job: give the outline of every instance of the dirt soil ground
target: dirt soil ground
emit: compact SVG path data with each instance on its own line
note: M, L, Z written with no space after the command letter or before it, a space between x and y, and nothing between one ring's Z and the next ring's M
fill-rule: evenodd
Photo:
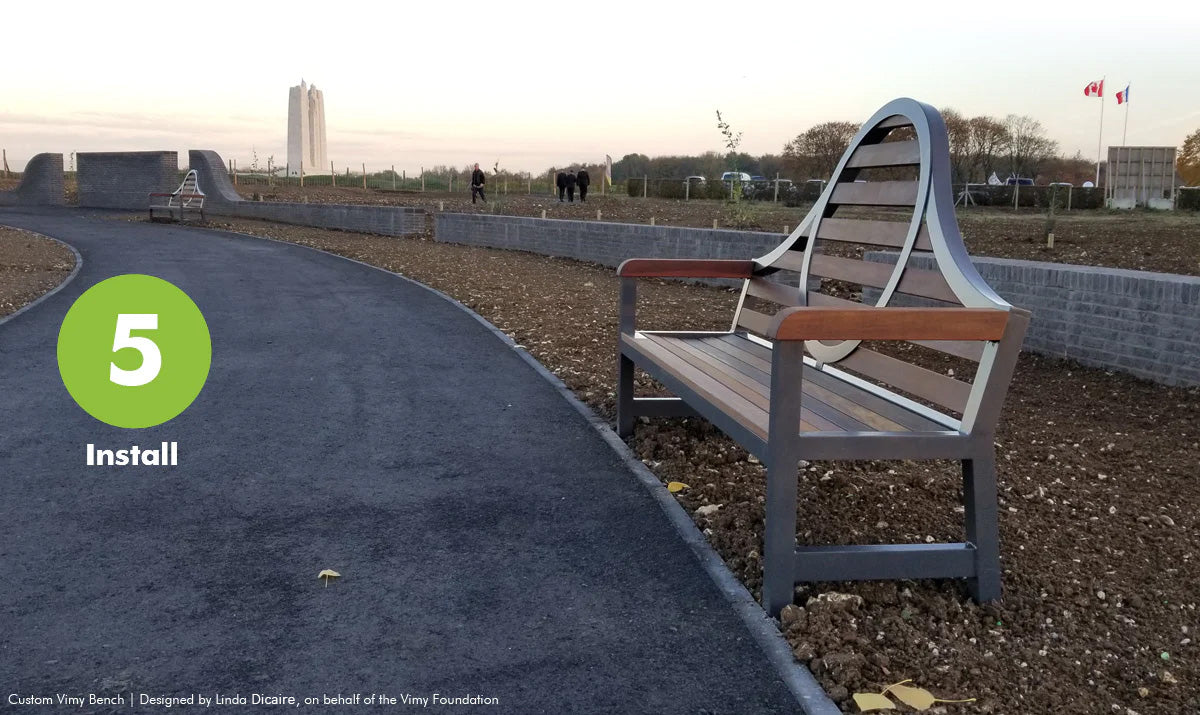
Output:
M1042 212L1026 209L973 208L959 211L958 219L969 250L976 255L1200 275L1200 214L1193 212L1111 211L1077 211L1060 213L1054 226L1055 248L1046 248L1047 216ZM547 218L594 220L599 209L603 221L649 223L652 216L659 225L711 227L715 220L720 227L783 232L785 227L794 228L803 218L808 208L788 208L778 204L749 202L735 207L724 202L632 198L624 195L590 195L587 203L561 203L549 195L489 194L489 203L471 204L467 193L397 192L346 187L239 186L238 191L248 199L258 194L266 200L327 202L423 206L429 211L475 212L538 217L544 209Z
M943 698L977 698L972 704L936 706L942 712L1015 713L1102 713L1175 715L1200 711L1200 654L1196 645L1200 534L1200 390L1164 386L1036 355L1022 356L997 439L1005 595L999 605L977 606L957 582L829 583L797 587L796 606L786 610L782 628L795 653L846 711L857 711L849 697L907 679ZM614 403L617 281L611 268L515 252L240 221L220 221L222 227L318 247L401 273L453 295L515 338L595 410L611 419ZM961 485L956 464L935 462L813 463L800 470L799 541L806 544L954 541L962 538ZM761 580L764 471L747 453L702 420L668 420L641 424L630 446L661 479L691 485L676 495L733 571L757 595ZM736 295L728 290L660 281L643 281L639 325L665 329L726 328ZM638 389L652 395L657 387L643 376ZM698 515L697 508L716 505L715 513Z
M74 268L75 256L69 249L57 242L30 232L0 226L0 318L13 313L60 284Z

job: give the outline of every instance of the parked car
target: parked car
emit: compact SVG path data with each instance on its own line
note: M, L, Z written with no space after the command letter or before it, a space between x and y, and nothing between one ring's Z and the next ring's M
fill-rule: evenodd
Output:
M736 182L747 183L751 182L751 177L748 173L742 172L724 172L721 177L721 181L728 183Z
M706 183L706 179L704 176L696 175L686 177L683 183L687 184L689 183L694 185Z

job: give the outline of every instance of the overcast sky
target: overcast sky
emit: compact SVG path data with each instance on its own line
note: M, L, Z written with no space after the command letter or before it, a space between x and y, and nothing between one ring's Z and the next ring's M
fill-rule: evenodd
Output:
M609 1L539 3L462 1L433 3L228 2L207 0L181 13L160 2L6 2L1 12L6 58L0 71L0 142L15 170L38 151L175 150L210 148L246 167L255 149L261 161L285 162L288 88L303 78L324 91L329 157L339 166L404 169L473 162L521 171L636 152L654 155L722 150L715 109L744 135L742 151L775 154L799 132L824 120L863 121L886 100L905 95L968 114L1035 116L1065 151L1096 158L1100 100L1084 98L1084 85L1105 76L1104 144L1120 144L1125 111L1112 96L1131 81L1128 145L1178 145L1200 122L1200 8L1196 2L1158 3L1151 10L1137 3L951 2L813 2L666 3Z

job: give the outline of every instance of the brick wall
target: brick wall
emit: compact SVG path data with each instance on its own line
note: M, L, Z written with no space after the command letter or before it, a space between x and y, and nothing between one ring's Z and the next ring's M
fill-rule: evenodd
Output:
M688 258L749 259L765 254L779 245L785 235L772 233L583 221L576 221L470 214L440 213L435 216L435 240L447 242L526 251L587 261L615 267L628 258Z
M1031 310L1033 317L1025 342L1025 349L1044 354L1073 359L1083 364L1122 371L1167 385L1200 385L1200 277L1096 267L984 257L971 259L982 277L1009 303ZM866 259L894 264L897 254L887 252L869 252ZM909 265L919 268L934 268L934 261L929 256L914 256Z
M0 191L0 206L60 206L65 204L63 154L40 153L31 158L25 167L20 184L12 191Z
M189 150L189 167L197 171L198 184L206 195L205 210L207 214L259 219L291 224L397 236L419 233L425 229L425 215L423 209L411 207L248 201L240 197L230 180L225 165L217 153L209 150Z
M145 210L148 205L148 194L155 192L171 192L177 188L180 182L178 174L178 153L173 151L150 151L146 152L86 152L77 154L78 205L82 207L113 208Z

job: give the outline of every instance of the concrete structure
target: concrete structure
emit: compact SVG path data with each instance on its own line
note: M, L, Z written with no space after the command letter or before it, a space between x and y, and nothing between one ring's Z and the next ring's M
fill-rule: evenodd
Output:
M146 210L150 193L175 191L180 181L177 151L145 151L141 152L90 152L77 154L78 205L82 207L112 208Z
M435 240L447 242L527 251L597 263L614 267L630 257L663 258L730 258L747 259L762 255L779 245L784 234L731 230L720 230L582 221L575 221L469 214L440 213L435 216ZM715 281L721 284L740 286L741 281Z
M302 80L301 84L290 88L289 93L288 138L288 172L292 175L300 175L301 171L306 175L329 173L330 167L327 155L323 92L317 89L315 85L309 86Z
M1175 165L1176 157L1176 147L1109 147L1105 183L1106 207L1128 209L1140 206L1169 210L1174 208L1176 177Z
M197 174L199 187L206 195L205 214L260 219L291 224L394 236L409 235L422 232L425 228L425 215L423 209L412 207L307 203L246 201L239 196L231 183L223 160L216 152L205 150L190 150L189 165Z
M1168 385L1200 385L1200 277L983 257L971 258L981 276L1007 301L1034 312L1024 348L1043 354L1072 359L1087 365L1126 372ZM437 214L435 221L436 241L527 251L615 266L629 257L695 258L753 258L778 245L781 235L753 232L523 218L469 214ZM869 260L894 263L895 254L872 252ZM913 257L915 267L932 268L931 258Z
M63 154L41 153L31 158L25 167L20 184L12 191L0 191L0 206L57 206L65 204L64 172Z
M1025 348L1038 353L1075 360L1086 365L1125 372L1166 385L1200 385L1200 277L1109 268L973 256L972 261L982 277L1007 301L1033 312L1033 319L1025 340ZM888 252L869 252L867 260L894 264L897 254ZM910 258L911 267L933 268L933 259L923 255ZM906 297L902 304L918 304L920 299ZM878 291L864 291L869 300Z

